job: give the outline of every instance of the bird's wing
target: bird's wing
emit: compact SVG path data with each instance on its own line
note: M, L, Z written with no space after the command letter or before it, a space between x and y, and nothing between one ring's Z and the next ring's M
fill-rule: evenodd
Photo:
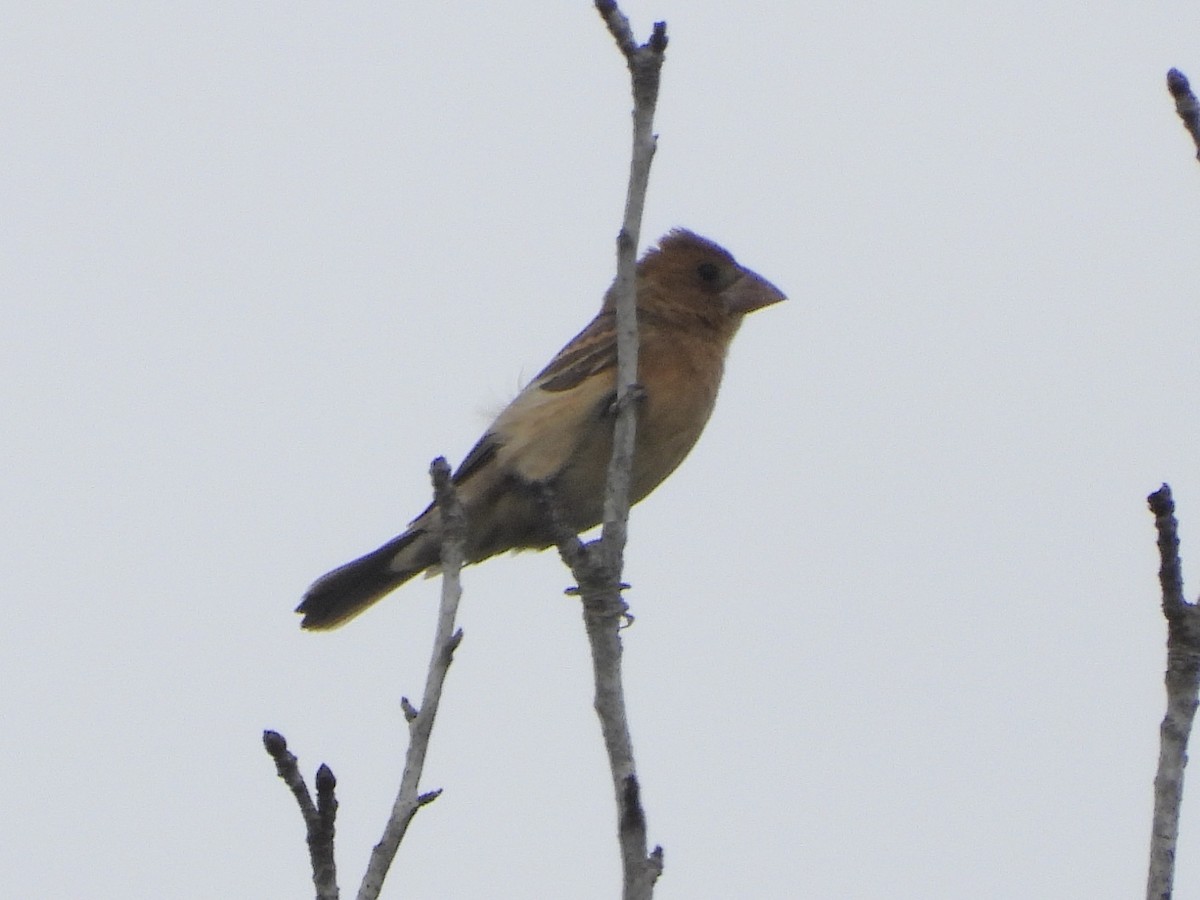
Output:
M482 473L490 473L493 477L509 472L529 481L546 480L561 470L587 432L585 419L592 414L597 400L611 394L616 375L605 377L605 373L616 369L617 349L613 313L603 311L582 332L569 342L500 415L468 453L454 473L453 482L460 487Z
M613 368L617 365L617 345L615 327L615 316L606 310L600 314L578 335L561 350L555 357L535 378L532 384L541 390L553 393L572 390L588 378Z
M460 468L458 478L465 480L495 464L500 472L530 482L546 482L562 470L582 441L588 439L611 399L615 387L616 345L613 313L602 312L552 360L498 417L484 437L469 454Z
M493 460L498 449L499 441L493 431L489 430L474 446L461 463L455 473L452 480L456 486L460 486L475 474L485 468L487 464Z

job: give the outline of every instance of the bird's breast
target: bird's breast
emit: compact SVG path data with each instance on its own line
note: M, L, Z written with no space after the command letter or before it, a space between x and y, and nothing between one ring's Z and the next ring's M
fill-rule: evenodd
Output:
M713 411L723 371L724 347L712 347L695 340L674 341L668 353L651 343L639 360L639 379L645 392L645 400L638 419L633 491L635 501L644 497L677 468L697 441Z

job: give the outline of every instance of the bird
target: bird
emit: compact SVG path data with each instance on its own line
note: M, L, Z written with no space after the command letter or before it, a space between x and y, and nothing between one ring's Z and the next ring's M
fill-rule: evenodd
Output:
M506 551L546 549L556 541L544 502L549 490L560 523L580 534L602 522L607 469L612 450L617 371L616 284L607 291L598 315L543 368L498 415L451 476L465 513L465 562L476 563ZM772 283L737 262L725 248L686 229L675 228L640 258L636 270L636 310L639 335L637 413L630 493L632 504L646 497L676 469L696 443L712 413L723 374L727 349L746 314L787 299ZM304 629L327 630L340 626L418 574L439 572L442 538L440 513L435 502L410 523L404 532L377 549L320 577L309 587L297 609Z

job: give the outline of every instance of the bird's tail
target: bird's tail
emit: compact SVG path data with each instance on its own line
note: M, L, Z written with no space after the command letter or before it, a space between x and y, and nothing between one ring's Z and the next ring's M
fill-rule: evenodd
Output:
M413 528L375 550L322 576L308 589L296 611L304 615L301 627L312 630L327 630L340 626L402 584L439 561L440 553L439 543L422 528Z

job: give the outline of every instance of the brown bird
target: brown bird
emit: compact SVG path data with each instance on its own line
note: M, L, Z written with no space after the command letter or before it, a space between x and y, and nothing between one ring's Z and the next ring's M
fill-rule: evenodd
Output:
M550 487L564 523L581 532L601 523L607 468L611 454L617 359L615 296L610 288L597 317L567 345L499 415L452 476L467 516L466 559L473 564L508 550L545 549L554 543L535 484ZM676 228L643 257L637 266L638 379L642 392L638 414L630 502L639 502L677 468L699 437L713 410L729 345L746 313L786 299L776 287L741 265L722 247L689 231ZM329 629L340 625L417 574L439 566L441 548L440 511L432 504L400 535L378 549L321 577L308 590L298 608L307 629Z

